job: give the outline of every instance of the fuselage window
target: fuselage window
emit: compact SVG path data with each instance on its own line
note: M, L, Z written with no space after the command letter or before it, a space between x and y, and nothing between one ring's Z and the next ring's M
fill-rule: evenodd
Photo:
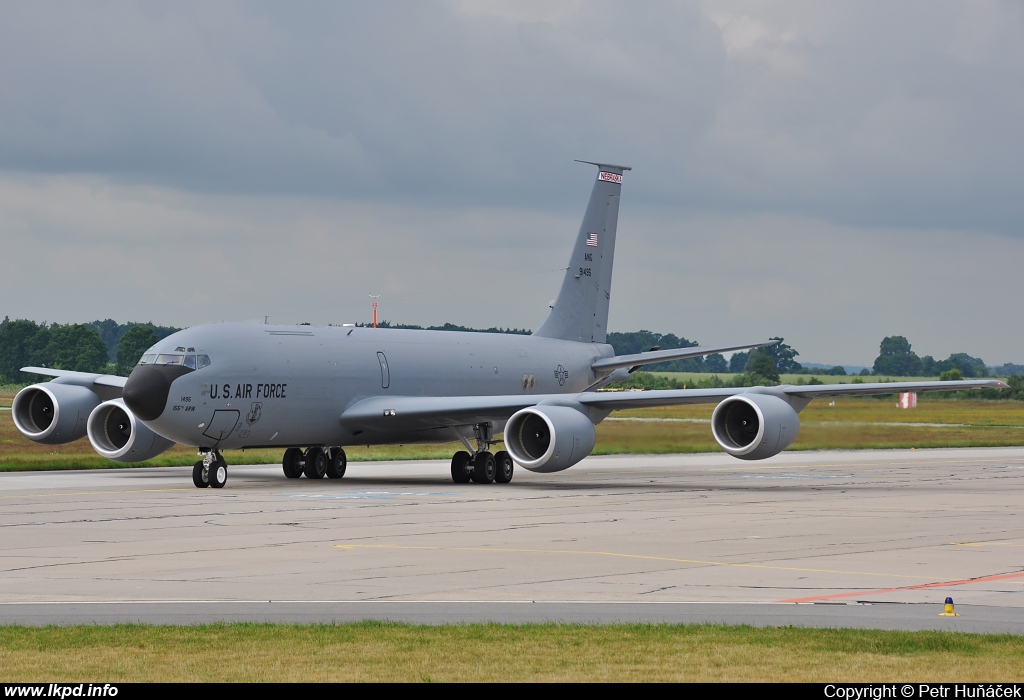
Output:
M139 363L144 365L147 364L152 364L155 360L157 356L155 353L143 355Z
M197 369L197 360L196 355L190 354L185 356L184 362L184 366L191 369Z
M210 365L211 363L209 356L204 354L202 354L197 356L197 363L196 368L201 369Z
M162 365L182 365L184 362L184 355L178 354L158 354L155 364Z

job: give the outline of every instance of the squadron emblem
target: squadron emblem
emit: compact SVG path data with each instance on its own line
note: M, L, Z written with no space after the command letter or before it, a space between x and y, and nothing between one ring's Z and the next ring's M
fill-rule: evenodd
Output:
M260 420L262 413L262 402L253 402L250 411L246 418L246 423L251 426Z

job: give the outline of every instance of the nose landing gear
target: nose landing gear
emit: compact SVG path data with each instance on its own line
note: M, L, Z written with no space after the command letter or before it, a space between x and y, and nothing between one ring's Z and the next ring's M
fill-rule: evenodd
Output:
M217 488L223 488L227 480L227 464L223 457L215 449L203 453L203 459L194 464L192 476L194 485L198 488L212 487Z

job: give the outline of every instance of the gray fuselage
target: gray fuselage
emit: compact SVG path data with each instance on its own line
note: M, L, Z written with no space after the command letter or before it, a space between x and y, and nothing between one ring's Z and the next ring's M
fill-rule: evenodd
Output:
M346 408L359 400L377 396L457 397L464 396L567 394L581 392L601 378L589 368L596 359L613 356L612 346L522 335L350 327L280 326L226 323L195 327L175 333L154 346L148 353L175 353L179 347L210 356L210 365L173 378L162 413L144 422L158 434L181 444L213 449L454 441L458 434L451 428L433 430L349 431L339 418ZM497 434L504 425L494 425Z

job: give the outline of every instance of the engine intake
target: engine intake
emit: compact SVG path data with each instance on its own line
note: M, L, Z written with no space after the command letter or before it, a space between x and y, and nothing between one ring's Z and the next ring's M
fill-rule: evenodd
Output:
M758 460L774 456L790 445L797 437L799 430L799 419L796 411L783 399L768 394L744 393L726 399L719 403L712 415L712 430L714 438L725 451L739 459Z
M128 463L144 461L162 453L176 443L155 433L139 420L125 405L122 399L114 399L98 405L88 417L87 430L90 442L97 453L106 458L117 462Z
M86 387L54 381L24 387L15 397L12 403L12 415L16 428L27 438L37 443L50 444L62 444L74 441L84 436L87 430L87 418L100 402L99 396Z
M524 468L534 472L549 473L564 470L574 465L590 454L596 443L596 430L590 419L580 411L567 406L553 406L541 405L520 410L509 419L504 429L504 440L506 448L515 462Z

